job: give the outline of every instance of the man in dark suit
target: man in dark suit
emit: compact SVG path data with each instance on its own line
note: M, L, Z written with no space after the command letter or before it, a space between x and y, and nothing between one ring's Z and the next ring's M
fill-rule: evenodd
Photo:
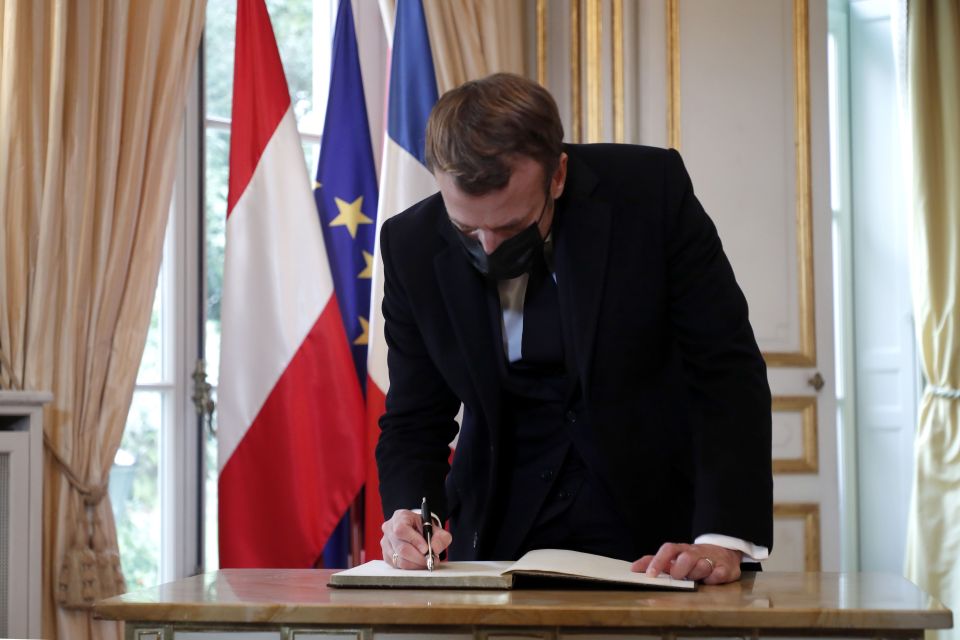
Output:
M398 568L423 568L427 549L414 508L425 495L438 522L450 521L450 533L434 526L434 551L448 547L452 559L512 559L533 548L566 548L634 560L634 570L719 583L738 579L742 562L765 559L772 542L771 415L766 370L748 320L747 307L713 225L696 198L677 152L630 145L565 145L557 107L545 89L518 76L499 74L455 88L438 101L428 123L425 155L441 191L384 223L380 239L385 271L384 311L390 383L377 451L384 514L383 556ZM450 466L448 444L459 436ZM455 418L462 402L463 414L459 435Z

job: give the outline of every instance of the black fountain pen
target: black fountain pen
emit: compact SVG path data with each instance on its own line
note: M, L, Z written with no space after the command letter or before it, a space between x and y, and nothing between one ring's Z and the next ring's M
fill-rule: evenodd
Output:
M421 508L422 526L423 535L427 543L428 551L426 555L427 569L432 572L434 568L434 554L432 548L432 515L429 509L426 497L423 497Z

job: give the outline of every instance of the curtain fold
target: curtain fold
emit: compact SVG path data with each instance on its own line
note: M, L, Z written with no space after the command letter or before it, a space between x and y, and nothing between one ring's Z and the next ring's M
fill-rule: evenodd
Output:
M498 72L509 72L527 76L526 63L526 2L519 0L421 0L429 33L439 94L443 93L467 81ZM388 43L392 46L392 41L397 0L377 0Z
M960 610L960 114L960 0L910 0L908 7L907 45L908 55L908 90L912 125L914 185L912 266L914 310L923 373L928 384L921 401L915 444L915 473L907 537L906 576L955 611ZM928 633L928 637L960 639L956 624L953 630Z
M431 42L439 94L443 93L466 81L503 71L525 75L526 3L515 0L424 0L423 5Z
M54 398L44 415L43 630L44 638L120 638L120 624L93 620L88 608L92 600L124 590L118 563L116 533L105 485L123 432L149 324L171 194L186 91L200 39L205 1L102 0L0 1L0 301L0 387L53 390Z

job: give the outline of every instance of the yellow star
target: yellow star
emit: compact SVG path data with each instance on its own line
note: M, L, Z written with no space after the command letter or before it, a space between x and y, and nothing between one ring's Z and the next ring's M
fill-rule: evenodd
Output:
M372 279L373 256L370 252L362 251L363 257L365 261L365 267L357 276L358 279Z
M313 185L313 189L315 190L322 189L322 184L318 181L314 181Z
M362 224L371 224L373 221L362 213L361 209L363 202L363 195L351 202L347 202L339 198L334 198L337 207L339 212L338 216L330 222L330 226L346 226L352 238L355 239L358 227Z
M362 316L358 317L362 330L362 334L353 341L353 345L359 346L368 344L369 337L368 333L369 327L369 321Z

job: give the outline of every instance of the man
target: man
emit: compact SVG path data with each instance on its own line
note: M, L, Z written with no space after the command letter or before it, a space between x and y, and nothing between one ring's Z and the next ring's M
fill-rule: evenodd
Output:
M426 159L441 191L385 223L380 236L385 270L384 310L390 383L377 451L384 514L383 557L401 569L423 568L427 549L415 509L425 495L438 522L450 521L450 533L434 526L433 551L449 548L452 559L513 559L533 548L568 548L636 561L633 570L719 584L739 578L741 562L765 559L772 542L771 413L766 371L748 320L747 307L713 226L696 198L677 152L629 145L565 145L556 103L543 88L519 76L497 74L448 91L435 105L426 131ZM462 402L463 417L452 465L448 465L449 444L458 433L455 417Z

